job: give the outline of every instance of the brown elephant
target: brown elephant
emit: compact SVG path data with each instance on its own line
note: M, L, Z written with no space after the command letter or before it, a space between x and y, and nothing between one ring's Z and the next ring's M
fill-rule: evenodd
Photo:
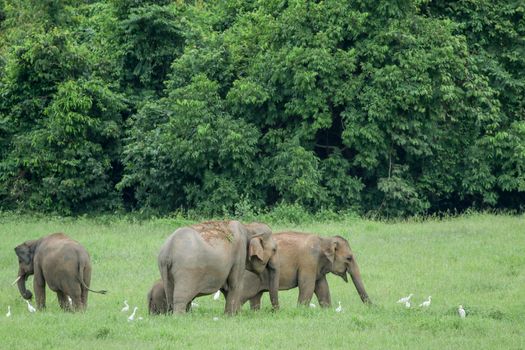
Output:
M196 297L213 293L219 289L224 287L226 298L225 313L233 314L239 311L242 288L243 276L245 269L252 271L259 275L266 271L268 275L268 288L273 307L278 309L278 291L279 271L276 262L276 254L277 246L272 238L272 231L267 225L259 223L243 224L237 221L213 221L177 229L166 241L160 251L158 258L158 264L164 287L169 310L179 314L187 311L189 303Z
M27 241L15 247L15 252L18 257L19 267L17 282L20 293L24 299L32 299L32 293L26 289L25 282L29 276L34 274L33 282L37 308L40 309L45 308L46 298L45 291L46 283L52 291L56 292L60 307L65 310L83 310L87 307L88 291L105 294L105 290L95 291L89 289L91 274L91 267L89 254L81 244L62 233L55 233L36 240ZM67 298L71 298L71 305Z
M151 315L166 314L168 311L168 306L164 289L164 284L163 286L162 280L157 280L152 287L147 296L149 313Z
M340 236L322 237L316 235L297 232L283 232L272 235L278 246L278 257L280 268L279 290L286 290L299 287L298 304L303 305L309 304L314 293L317 297L321 307L331 307L331 298L328 284L326 278L326 274L331 272L339 276L347 283L347 273L349 273L363 303L371 303L363 284L357 263L347 240ZM242 304L249 300L252 309L259 309L262 295L268 288L267 277L264 273L261 277L247 271L244 277L244 286L241 300Z

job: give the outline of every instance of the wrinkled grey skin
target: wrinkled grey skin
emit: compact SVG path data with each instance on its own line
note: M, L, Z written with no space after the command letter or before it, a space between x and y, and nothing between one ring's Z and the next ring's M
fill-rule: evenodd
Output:
M88 291L103 294L107 291L94 291L89 288L91 277L91 265L89 255L83 246L62 233L55 233L36 240L26 241L15 248L19 263L18 279L18 288L23 298L28 300L32 298L32 292L26 289L25 283L28 277L34 274L33 283L37 308L40 309L45 308L45 291L46 283L52 291L56 292L60 307L65 310L83 310L87 307ZM68 295L72 300L71 306L67 300Z
M166 314L168 311L168 307L164 287L162 280L157 280L152 287L147 296L149 313L151 315Z
M268 277L268 288L273 307L278 309L278 291L279 271L276 262L276 253L277 247L272 238L271 230L267 225L258 223L248 224L242 224L237 221L218 221L198 224L188 227L179 228L169 237L161 248L158 258L158 264L164 286L169 311L176 313L184 313L188 310L188 306L195 297L211 294L220 289L224 291L226 299L225 314L234 314L241 308L240 300L244 273L245 269L254 272L257 276L267 271Z
M371 303L363 283L357 263L347 240L339 236L327 237L320 237L316 235L297 232L284 232L274 234L273 237L278 246L278 254L280 269L279 289L284 290L299 287L298 305L308 305L314 293L317 297L321 307L331 307L331 298L328 284L326 278L326 274L331 272L339 276L347 283L347 273L351 276L352 280L363 303ZM244 277L244 286L241 300L242 304L249 300L252 309L259 309L262 295L268 288L267 277L264 273L261 277L247 271Z

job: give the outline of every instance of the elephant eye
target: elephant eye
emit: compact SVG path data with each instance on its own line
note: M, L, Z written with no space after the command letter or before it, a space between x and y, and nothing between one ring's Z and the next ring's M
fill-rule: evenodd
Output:
M346 259L348 261L350 261L354 258L352 256L348 256Z

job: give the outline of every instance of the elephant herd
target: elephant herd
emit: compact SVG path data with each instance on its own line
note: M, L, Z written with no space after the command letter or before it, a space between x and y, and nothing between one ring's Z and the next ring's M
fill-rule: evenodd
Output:
M321 307L328 307L332 304L326 276L330 272L341 277L346 282L349 274L363 303L370 303L354 256L347 240L340 236L326 237L297 232L287 232L273 233L268 225L261 223L242 224L238 221L209 221L178 229L167 238L158 255L158 263L161 279L155 282L148 294L149 314L184 313L188 311L194 298L215 293L219 289L225 297L225 314L236 314L243 304L249 301L252 309L260 309L263 292L269 292L273 309L279 309L278 291L299 287L298 304L307 305L315 293ZM88 291L105 294L105 290L95 291L89 289L91 274L90 258L85 248L62 233L55 233L36 240L27 241L14 248L19 261L18 286L22 298L31 299L33 294L24 286L28 276L34 275L34 289L37 308L45 308L45 289L46 283L52 291L56 292L60 307L65 310L84 310L87 305Z

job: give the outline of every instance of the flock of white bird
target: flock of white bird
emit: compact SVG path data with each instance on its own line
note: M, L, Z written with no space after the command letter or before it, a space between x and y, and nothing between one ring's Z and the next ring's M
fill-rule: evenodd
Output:
M414 294L410 293L408 296L400 298L396 303L404 304L406 308L411 308L411 303L410 301ZM419 304L419 307L423 308L427 308L431 305L431 301L432 297L428 295L428 299ZM128 322L134 321L137 313L138 307L134 305L133 311L128 318ZM466 312L462 305L459 305L458 310L458 315L462 318L466 318ZM36 309L32 306L28 300L25 300L27 304L28 311L31 313L35 313ZM121 312L128 312L130 308L127 300L124 300L124 307L122 307ZM340 301L338 301L338 307L334 310L338 313L342 312L343 308ZM219 300L220 296L220 291L218 290L213 296L213 300ZM8 308L8 312L6 313L6 317L11 317L12 314L10 305ZM191 306L194 308L199 306L197 302L192 301ZM72 300L68 295L68 303L72 306ZM311 308L315 308L317 306L311 302L309 305ZM215 321L219 320L218 316L213 318L214 322ZM142 320L144 317L137 317L137 320Z
M136 305L133 309L133 311L130 316L129 314L128 321L129 322L131 322L135 320L137 309L138 311L138 307ZM128 304L127 300L124 300L124 307L122 307L121 312L128 312L130 308L129 304ZM144 318L142 317L138 317L137 320L141 320Z
M411 308L411 305L410 300L414 294L410 293L408 296L400 298L397 302L397 303L404 304L406 308ZM426 308L427 308L431 305L431 301L432 297L428 296L427 300L426 300L419 304L419 307ZM461 304L460 306L459 304L458 310L458 314L461 318L465 318L466 316L466 312Z

